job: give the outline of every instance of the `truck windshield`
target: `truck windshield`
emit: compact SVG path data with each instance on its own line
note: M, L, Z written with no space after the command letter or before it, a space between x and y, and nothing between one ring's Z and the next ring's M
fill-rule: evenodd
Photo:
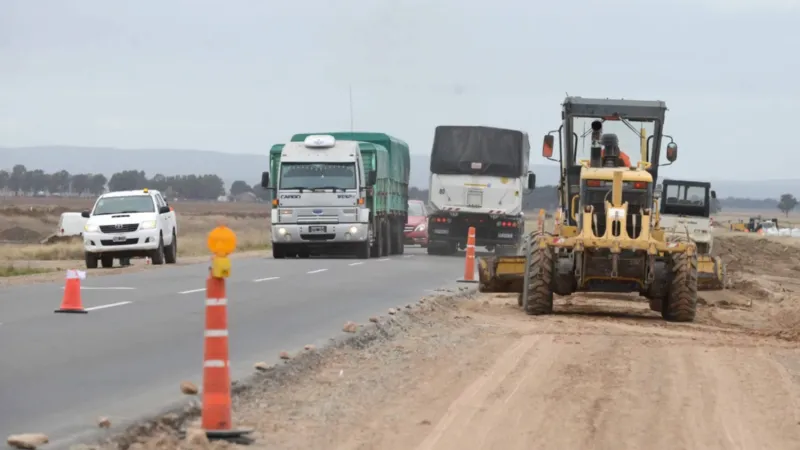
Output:
M93 215L107 215L129 213L146 213L155 212L155 205L151 196L147 195L132 195L130 196L124 196L104 197L99 199L94 209Z
M279 189L350 189L356 189L356 169L354 163L281 163Z

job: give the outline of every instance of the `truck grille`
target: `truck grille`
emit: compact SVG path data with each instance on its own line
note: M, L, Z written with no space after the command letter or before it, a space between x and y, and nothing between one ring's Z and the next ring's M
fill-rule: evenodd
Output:
M136 244L140 241L139 240L138 238L131 238L121 242L116 242L112 240L101 240L101 244L104 246L110 246L131 245Z
M132 232L137 230L139 226L138 222L133 224L104 225L99 227L101 232L106 233L119 233Z

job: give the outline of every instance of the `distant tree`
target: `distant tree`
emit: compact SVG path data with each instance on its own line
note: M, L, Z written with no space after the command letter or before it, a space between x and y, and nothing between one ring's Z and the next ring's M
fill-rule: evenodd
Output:
M722 207L720 199L716 198L715 199L711 199L710 210L711 214L717 214L721 212L722 211Z
M93 174L90 179L89 186L89 191L94 195L100 195L104 193L107 182L107 178L102 174Z
M149 180L147 178L144 171L128 170L113 174L108 182L108 187L111 192L141 189L148 187Z
M13 167L11 172L9 181L8 186L9 190L13 191L15 195L19 195L19 192L22 190L24 178L27 171L26 166L19 164Z
M48 185L47 189L52 193L64 193L69 191L70 187L70 179L71 177L68 171L62 170L49 175Z
M37 170L30 171L26 173L26 180L27 188L24 190L27 192L31 192L35 193L42 192L48 190L50 183L51 176L47 174L41 169L35 169Z
M789 212L793 210L798 204L798 200L791 194L782 194L777 206L779 210L780 210L788 217Z
M0 189L4 189L8 188L9 181L10 177L10 173L8 171L4 170L0 170Z
M252 188L244 181L240 180L236 180L231 184L230 192L231 196L237 196L244 193L252 192Z
M81 195L90 190L91 184L91 174L76 174L71 177L70 183L72 192L76 193L77 195Z

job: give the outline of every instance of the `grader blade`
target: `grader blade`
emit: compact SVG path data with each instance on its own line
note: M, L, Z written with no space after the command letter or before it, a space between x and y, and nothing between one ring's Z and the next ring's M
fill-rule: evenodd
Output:
M523 289L523 282L526 260L525 256L490 256L488 257L478 257L479 285L479 292L506 293L521 293Z
M712 257L709 255L706 254L702 255L698 255L698 279L697 283L699 291L722 290L725 288L726 278L726 268L719 257Z

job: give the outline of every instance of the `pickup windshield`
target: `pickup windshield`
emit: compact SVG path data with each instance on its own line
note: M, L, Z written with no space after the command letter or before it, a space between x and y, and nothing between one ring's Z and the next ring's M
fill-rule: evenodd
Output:
M282 163L280 172L279 189L305 189L309 190L320 189L327 189L340 190L356 188L356 167L354 163Z
M129 196L124 196L104 197L99 199L94 209L93 215L108 215L130 213L150 213L156 211L154 202L152 197L148 195L131 195Z

